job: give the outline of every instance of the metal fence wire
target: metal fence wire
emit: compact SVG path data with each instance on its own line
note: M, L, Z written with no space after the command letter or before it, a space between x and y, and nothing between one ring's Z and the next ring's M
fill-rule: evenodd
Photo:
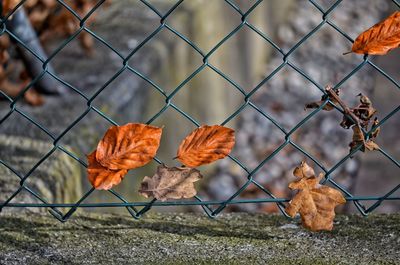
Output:
M388 193L375 197L367 197L355 196L334 180L331 176L334 171L353 155L361 150L361 145L330 168L326 168L313 156L292 142L291 135L310 120L315 115L320 112L325 105L329 103L329 98L319 108L314 110L289 131L285 130L281 125L252 102L252 96L258 90L283 68L287 67L297 72L314 85L321 91L321 95L326 93L323 85L318 83L303 71L291 63L291 55L312 36L320 30L324 25L328 25L348 40L350 46L353 39L330 19L330 15L343 0L337 1L326 10L313 0L308 1L321 13L321 20L319 24L305 35L291 48L285 51L268 36L249 22L248 17L263 0L258 0L245 12L230 0L224 1L242 17L237 26L208 52L201 50L197 45L166 22L167 18L174 15L174 10L184 2L184 0L177 1L167 12L163 13L152 4L144 0L140 0L148 9L159 17L160 25L141 42L125 57L109 43L85 26L89 18L106 0L98 1L93 8L83 17L79 16L76 11L71 8L66 1L58 0L56 1L69 11L80 23L79 29L66 39L46 59L35 52L5 24L25 1L21 1L10 13L1 19L1 29L0 36L6 34L30 53L42 63L42 71L24 89L16 98L12 98L0 90L1 95L10 102L8 114L0 119L0 126L13 112L23 116L53 139L53 148L37 162L27 174L22 175L8 163L0 159L0 163L12 172L20 181L18 189L6 200L0 204L0 210L6 207L41 207L48 208L53 216L63 222L69 219L78 208L113 207L125 207L134 218L139 218L153 207L160 206L185 206L189 205L201 207L209 217L215 217L229 205L247 203L276 203L283 214L287 198L277 198L272 193L253 178L256 172L288 144L292 146L318 165L325 174L324 183L329 183L343 192L348 202L353 202L362 215L367 215L376 209L384 200L400 200L400 196L395 198L394 193L400 188L400 184L394 187ZM250 107L270 121L285 134L285 141L253 170L249 170L239 161L232 156L228 157L247 172L247 181L231 196L226 200L203 200L199 195L191 200L183 200L162 202L155 199L147 202L130 202L114 190L104 191L110 193L118 199L118 203L84 203L86 199L93 193L94 188L89 189L76 203L51 203L29 187L26 181L40 164L44 162L51 154L57 150L61 151L80 163L85 168L87 164L60 144L60 140L81 120L90 112L96 112L112 124L117 125L111 118L91 104L109 84L125 71L129 71L149 84L165 98L165 106L146 123L151 124L164 112L168 109L173 108L185 118L197 126L200 126L197 121L174 104L174 97L182 87L207 67L223 78L243 95L243 104L221 124L224 125L239 114L246 107ZM32 87L46 74L57 80L61 80L55 73L49 70L48 65L59 52L82 32L86 32L94 38L105 45L122 59L122 63L118 71L90 97L75 87L65 82L63 84L80 95L86 100L87 106L86 110L66 128L59 136L55 136L26 112L17 107L16 103L22 99L24 93ZM258 35L266 42L273 46L275 50L281 54L282 60L281 64L248 93L233 81L223 72L209 62L209 58L226 42L242 28L248 28ZM147 43L162 31L169 31L185 42L196 52L201 55L203 62L196 70L168 94L163 88L157 85L148 77L129 65L128 61L135 54ZM339 89L348 79L368 64L393 84L400 89L400 84L384 71L376 65L365 55L362 62L358 65L332 88ZM257 199L237 199L249 184L254 184L265 193L265 198ZM41 202L39 203L12 203L12 199L22 191L26 191ZM379 121L379 126L385 123L400 110L400 105ZM378 151L400 169L400 162L382 149ZM366 201L373 201L372 205L367 207L362 203ZM395 0L391 1L400 9L400 4ZM336 107L336 111L343 113L342 108ZM155 158L156 163L163 163L159 159ZM365 132L366 137L371 132Z

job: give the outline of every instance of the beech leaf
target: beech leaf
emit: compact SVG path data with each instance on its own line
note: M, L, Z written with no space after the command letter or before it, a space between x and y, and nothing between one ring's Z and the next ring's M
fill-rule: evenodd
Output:
M344 204L346 201L341 192L333 188L319 184L323 176L322 172L317 178L315 175L308 177L302 173L295 176L301 178L289 184L289 188L295 190L300 190L289 203L285 210L287 214L293 218L298 213L300 213L303 226L313 231L326 230L332 230L333 226L333 220L335 216L335 207L340 204ZM308 165L303 161L293 172L311 172Z
M396 11L391 15L384 20L376 24L370 28L359 35L356 39L352 47L352 52L360 54L383 55L387 53L391 50L400 46L400 12Z
M88 160L88 169L87 167L88 178L93 187L100 190L107 190L111 188L116 185L118 185L127 173L127 169L111 170L102 166L96 159L96 150L87 156Z
M159 146L162 132L161 128L156 127L144 124L133 123L129 123L122 126L113 126L108 129L102 140L98 143L96 155L97 161L103 166L112 170L125 169L127 170L143 166L152 160L156 154L157 150Z
M207 126L209 125L204 125L195 130L186 137L181 143L178 150L176 158L185 165L189 167L195 167L213 162L216 160L226 157L231 151L235 143L235 139L234 130L219 125Z
M172 199L191 198L195 196L197 192L194 186L194 182L199 181L202 177L199 170L193 168L181 167L168 167L164 165L158 166L156 174L151 178L147 176L143 179L139 192L142 195L147 198L149 197L153 197L159 200L164 201L168 199Z

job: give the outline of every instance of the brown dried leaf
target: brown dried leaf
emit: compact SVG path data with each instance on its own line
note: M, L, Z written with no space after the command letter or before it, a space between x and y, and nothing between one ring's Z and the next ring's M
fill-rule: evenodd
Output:
M337 205L346 203L346 201L341 192L333 188L318 184L323 177L322 173L317 177L313 176L309 177L303 177L289 184L289 188L295 190L300 190L289 203L285 210L287 214L293 218L298 212L300 213L303 226L313 231L326 230L332 230L333 226L333 220L335 216L334 210ZM303 161L300 166L293 172L309 172L309 166Z
M133 123L129 123L122 126L113 126L108 129L102 140L98 143L96 155L97 161L103 166L112 170L123 169L127 169L127 170L143 166L152 160L156 154L157 150L159 146L162 132L162 128L160 128L144 124Z
M216 160L226 157L231 151L235 143L235 139L234 130L219 125L207 126L209 125L204 125L195 130L182 141L179 147L176 158L185 165L189 167L195 167L213 162Z
M388 17L384 20L378 23L362 33L357 37L352 47L352 52L360 54L383 55L395 48L399 47L400 43L400 12L396 10L392 15Z
M374 139L379 135L381 128L379 127L377 127L372 131L371 135L372 136L369 138ZM379 122L378 118L375 117L374 121L372 126L374 127L378 125L379 123Z
M320 107L325 101L329 98L330 100L332 103L337 104L338 103L336 99L334 98L330 98L329 95L323 95L320 101L312 102L305 105L305 109L315 109ZM328 111L334 109L334 106L329 102L321 109ZM340 92L337 88L337 90L333 90L338 96Z
M99 163L97 162L96 157L96 150L87 156L88 160L88 169L87 167L88 178L93 187L100 190L107 190L120 183L121 181L127 173L126 169L115 170L111 170L104 167Z
M353 131L353 136L352 141L349 145L350 149L350 153L351 152L360 145L362 145L361 151L364 152L367 150L371 151L380 149L379 148L379 146L375 143L373 139L376 138L372 136L375 132L376 132L375 136L376 135L380 132L378 131L377 133L375 129L368 142L366 141L363 133L358 126L354 126L352 127Z
M202 177L199 170L193 168L179 167L168 167L164 165L160 165L157 169L156 174L151 178L147 176L143 179L139 192L142 195L147 198L149 197L153 197L159 200L164 201L168 199L174 199L189 198L194 197L197 193L193 183L201 179Z
M313 168L310 167L306 162L302 161L300 165L301 166L296 167L293 172L293 175L297 177L298 178L308 178L314 176L315 176L315 172L314 172Z
M369 121L377 111L372 105L372 103L370 99L366 96L362 94L357 95L360 96L360 103L357 107L352 110L355 115L361 120L364 121L368 121L366 124L367 126Z

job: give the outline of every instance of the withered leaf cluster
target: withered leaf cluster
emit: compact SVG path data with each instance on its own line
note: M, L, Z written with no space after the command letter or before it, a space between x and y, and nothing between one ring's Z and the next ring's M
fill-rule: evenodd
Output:
M293 190L298 190L297 194L291 200L285 210L287 214L293 218L298 213L300 213L302 223L304 227L313 231L326 230L332 230L333 226L333 220L335 216L335 207L346 202L346 201L341 192L331 187L318 184L324 176L321 172L317 178L314 171L306 162L302 162L299 166L295 168L293 174L298 179L289 184L289 188Z
M377 127L379 123L377 117L374 117L377 111L373 106L371 100L366 96L362 94L358 95L360 103L356 106L350 109L343 100L339 96L339 90L335 90L328 86L326 88L326 93L320 101L310 103L306 104L305 108L318 108L329 99L329 101L322 109L329 111L335 107L331 104L339 105L343 110L344 114L340 126L346 129L353 129L353 135L352 140L349 145L351 152L361 145L361 151L365 153L365 150L376 150L380 147L374 142L380 131L380 127ZM365 135L363 131L369 132L367 131L371 130L370 135Z
M55 0L26 0L20 8L24 9L32 26L38 35L41 42L45 43L55 37L67 37L71 35L80 28L79 21L70 11L63 7ZM32 80L24 66L18 58L10 57L11 43L9 37L5 34L0 37L0 90L10 97L15 99L29 83ZM96 5L97 1L93 0L73 0L67 2L68 6L72 8L77 14L83 17ZM33 87L24 92L24 98L27 103L33 106L38 106L44 104L44 97ZM93 39L87 31L82 31L78 36L81 46L87 54L92 54ZM19 0L8 0L2 2L2 16L11 15L9 19L12 19L12 12L21 1ZM91 23L95 18L95 14L92 14L85 23Z

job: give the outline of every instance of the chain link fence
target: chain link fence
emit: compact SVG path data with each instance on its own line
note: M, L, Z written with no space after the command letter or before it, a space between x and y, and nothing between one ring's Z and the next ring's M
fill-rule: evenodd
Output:
M350 48L353 39L330 19L330 15L340 4L342 0L335 1L329 8L324 8L313 0L309 0L310 4L317 9L321 16L320 23L305 35L288 50L284 50L265 33L249 22L248 18L252 13L263 1L258 0L247 10L242 10L234 1L225 0L225 3L242 17L237 26L223 38L209 51L204 51L188 38L168 23L167 18L174 16L174 12L185 0L177 1L167 12L161 12L151 1L140 0L146 7L148 12L154 13L159 19L159 26L125 56L109 43L85 25L91 17L106 1L98 1L90 11L82 17L65 1L57 0L58 4L70 12L79 23L79 29L74 32L46 57L31 49L29 44L17 32L13 32L8 26L13 15L23 6L26 1L22 1L1 20L1 35L7 35L36 59L40 61L41 70L29 84L20 92L18 96L13 98L0 90L2 97L10 103L8 114L0 118L0 126L14 113L22 116L52 139L53 147L25 174L20 173L10 164L0 157L0 164L5 167L13 173L9 178L19 178L19 188L0 204L0 209L7 207L34 207L49 208L52 215L61 221L65 221L71 217L78 208L115 207L125 208L135 218L139 218L153 207L164 206L190 206L201 207L209 217L215 217L229 205L252 203L258 204L265 203L275 203L283 213L288 198L278 198L268 189L254 179L254 175L286 146L291 146L316 164L326 174L323 183L331 185L342 191L345 195L348 202L354 203L361 214L367 215L376 209L384 200L400 200L394 193L400 189L400 184L380 196L355 196L345 187L336 182L332 175L340 166L361 150L361 145L337 162L334 166L327 168L316 158L294 142L291 136L322 110L325 105L329 103L329 98L319 108L312 111L294 127L288 131L280 123L251 100L254 94L285 67L295 71L306 79L321 92L321 96L326 94L323 84L317 82L303 70L291 63L291 56L325 25L330 27L348 40ZM161 202L154 199L146 202L129 201L121 194L113 190L106 190L120 202L88 203L84 201L93 194L94 188L89 189L76 203L51 203L41 194L29 187L27 180L37 168L57 150L64 153L86 168L88 164L63 145L61 141L80 121L90 113L97 113L112 125L118 125L114 120L94 105L93 101L116 79L123 73L127 72L138 77L148 84L164 98L166 104L146 122L152 125L167 109L174 109L184 118L196 126L200 126L200 122L180 108L173 100L176 95L188 82L205 69L211 70L225 80L242 95L243 100L240 106L220 124L225 125L240 114L246 108L250 108L257 112L264 118L273 123L275 127L285 135L283 143L251 170L235 157L229 156L230 160L244 170L246 182L233 194L227 200L205 200L198 196L191 200L185 200ZM63 81L49 66L55 56L61 51L84 31L103 44L122 61L118 71L93 94L89 96L79 89ZM248 91L234 81L220 69L211 63L210 59L222 45L223 45L243 28L247 28L256 34L269 44L281 55L282 61L274 70L252 89ZM170 92L158 85L149 77L139 71L129 64L129 60L162 31L168 31L183 41L202 57L202 64L196 69L182 82ZM17 102L21 100L26 92L41 80L45 76L49 75L69 89L79 94L86 103L86 110L57 136L50 131L27 112L17 106ZM400 84L365 55L361 63L357 66L333 86L335 90L342 88L346 81L367 65L373 68L395 86L400 89ZM240 195L250 184L254 184L259 190L265 193L265 198L249 199L239 199ZM13 203L12 200L22 191L27 192L41 203ZM396 167L400 167L400 162L382 148L377 151L391 161ZM400 105L380 120L379 126L383 125L400 110ZM365 206L364 201L374 202L369 207ZM334 110L343 114L343 110L337 106ZM400 4L395 0L390 1L400 8ZM159 158L154 158L157 163L163 163ZM364 132L367 138L371 132Z

